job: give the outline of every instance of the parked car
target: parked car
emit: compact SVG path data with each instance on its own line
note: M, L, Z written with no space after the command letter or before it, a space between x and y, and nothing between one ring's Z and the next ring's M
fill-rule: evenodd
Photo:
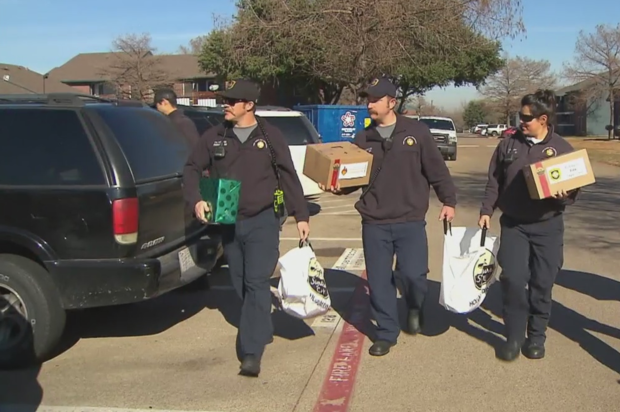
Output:
M437 145L445 160L450 160L455 161L457 158L457 137L456 128L452 119L447 117L427 116L422 116L418 119L429 127Z
M500 138L506 138L511 136L515 133L517 132L518 128L513 126L508 128L501 133Z
M144 301L195 281L211 270L222 253L220 238L211 227L197 223L184 201L182 190L182 170L190 149L165 116L137 102L113 102L93 97L73 94L23 95L0 95L0 276L0 301L6 302L0 311L0 367L28 365L46 360L55 350L64 330L66 311Z
M303 113L279 106L257 106L256 115L266 119L271 124L279 129L288 140L289 147L295 168L302 185L305 196L314 196L322 193L317 184L303 174L303 170L305 159L306 145L320 143L320 136L312 124ZM224 121L224 113L222 108L211 108L191 106L179 106L188 117L194 121L200 134L209 128Z
M482 134L483 130L485 130L488 126L488 124L477 124L473 129L473 133L476 134Z
M495 137L500 136L504 131L508 129L508 126L505 124L490 124L486 129L486 134L484 135Z

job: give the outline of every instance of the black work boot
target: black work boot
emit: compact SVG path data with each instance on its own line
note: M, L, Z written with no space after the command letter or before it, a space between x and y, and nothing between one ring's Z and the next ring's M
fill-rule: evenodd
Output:
M391 347L392 347L396 344L391 342L383 340L377 340L370 348L369 350L369 354L373 356L382 356L387 355L390 351Z
M409 309L407 319L407 324L406 333L412 335L416 335L421 332L424 325L424 315L422 310L416 309Z
M514 340L509 339L498 347L496 351L496 357L501 360L508 362L513 361L517 359L520 353L520 346L518 342Z
M250 377L258 377L260 372L260 359L253 355L246 355L243 359L242 363L241 363L239 375Z
M531 342L529 340L525 342L522 348L522 353L525 357L529 359L536 360L544 358L545 354L545 348L544 343Z

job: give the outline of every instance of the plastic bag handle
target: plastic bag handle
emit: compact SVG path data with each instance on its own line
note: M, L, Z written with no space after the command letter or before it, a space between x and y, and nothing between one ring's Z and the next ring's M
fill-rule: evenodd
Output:
M314 252L314 250L312 246L310 241L309 240L305 240L305 241L300 239L299 244L299 248L301 248L307 246L311 248Z
M480 246L483 247L485 246L487 231L488 230L485 224L482 229L481 236Z
M449 231L450 233L451 236L452 234L452 227L451 222L448 222L445 218L443 221L443 227L444 235L447 235Z

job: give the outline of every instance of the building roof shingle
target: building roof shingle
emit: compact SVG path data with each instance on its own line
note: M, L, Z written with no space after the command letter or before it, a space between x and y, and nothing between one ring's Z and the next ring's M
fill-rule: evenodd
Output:
M90 82L102 81L106 80L105 71L114 61L116 52L103 52L101 53L84 53L78 54L61 66L55 68L49 72L50 77L58 81L67 83ZM161 69L169 73L171 77L180 80L202 78L214 78L215 74L201 72L198 62L198 57L194 55L189 55L179 54L177 55L155 55L161 60Z
M22 66L0 63L0 94L28 94L29 92L42 93L76 93L76 90L51 78L44 79L43 75L39 73Z

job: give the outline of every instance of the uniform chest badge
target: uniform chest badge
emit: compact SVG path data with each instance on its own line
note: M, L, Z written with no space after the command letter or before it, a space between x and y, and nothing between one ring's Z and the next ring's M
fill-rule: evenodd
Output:
M265 148L266 144L265 140L262 139L258 139L254 142L254 146L258 148L258 149L262 149Z
M403 139L403 145L410 146L417 144L417 141L415 137L411 136L408 136Z
M555 148L551 147L547 147L543 149L543 152L546 157L553 157L557 155L557 152Z

